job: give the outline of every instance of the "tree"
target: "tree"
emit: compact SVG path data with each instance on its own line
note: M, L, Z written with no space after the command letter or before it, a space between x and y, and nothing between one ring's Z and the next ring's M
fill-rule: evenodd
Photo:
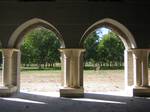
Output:
M59 53L58 48L60 48L60 43L56 38L56 36L52 34L51 37L50 39L49 37L49 42L48 40L50 47L48 48L47 61L50 65L50 67L53 67L54 63L60 63L60 51Z
M115 66L116 62L117 63L117 67L118 65L119 67L120 63L123 63L123 58L124 46L120 39L119 38L117 34L111 31L109 33L104 35L102 39L99 43L98 47L97 48L99 63L107 63L107 64L109 67L114 66Z
M90 62L93 64L94 68L97 60L97 53L96 49L98 44L99 38L99 37L96 32L92 32L87 38L84 42L84 47L86 50L85 57L84 58L86 64L86 62Z
M35 29L27 34L25 37L26 38L22 47L21 46L22 54L22 62L25 63L37 63L37 64L40 70L42 66L41 65L43 64L45 68L46 63L51 63L52 65L57 62L58 62L60 54L59 56L58 48L60 47L60 44L54 33L46 29L42 28L38 28L36 29Z
M119 38L118 35L110 30L109 31L107 34L103 35L97 34L97 32L96 31L91 33L84 42L84 46L86 49L85 58L85 62L89 62L92 63L94 68L96 68L96 65L99 65L100 68L108 66L109 68L114 67L118 67L122 66L123 61L124 57L123 55L124 53L124 46L122 42ZM98 33L102 33L100 29Z
M22 54L21 58L21 62L26 65L25 66L26 68L28 63L29 65L33 62L34 54L33 55L34 52L32 44L32 36L30 34L26 34L28 35L25 35L25 39L22 46L21 47L21 54Z

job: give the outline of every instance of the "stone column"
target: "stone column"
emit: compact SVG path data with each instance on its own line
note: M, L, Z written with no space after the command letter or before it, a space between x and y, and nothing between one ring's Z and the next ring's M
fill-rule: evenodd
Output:
M142 83L142 75L141 77L142 68L141 64L142 60L141 53L143 53L139 50L135 49L134 51L133 49L133 56L134 70L134 86L136 87L140 87Z
M130 50L125 50L124 53L124 62L125 76L125 86L126 88L133 85L133 58L132 51Z
M18 49L14 50L12 57L12 66L13 64L12 69L12 82L13 86L16 86L18 91L20 90L20 62L21 58L20 60L21 56L20 50L16 50Z
M83 57L82 53L86 50L82 49L60 49L59 48L60 52L62 52L64 56L63 55L64 69L64 83L63 88L60 89L60 96L65 97L79 97L83 96L84 91L83 90L83 81L80 80L83 80L83 66L81 62Z
M124 52L124 68L125 76L124 74L125 78L124 76L125 82L125 90L126 94L131 95L133 94L133 90L132 92L133 88L132 89L133 85L133 80L134 82L133 78L134 74L133 76L133 59L132 50L130 49L125 49Z
M142 86L144 87L148 87L148 51L147 50L143 50L142 53Z
M17 64L18 63L14 63L15 61L13 57L15 51L19 51L18 50L11 48L5 48L7 49L2 49L3 59L3 70L2 74L3 78L3 83L4 87L2 88L0 88L0 96L9 96L16 92L17 91L17 87L15 83L14 82L14 77L15 79L14 73L15 69L14 69ZM17 57L16 59L18 59Z
M134 63L134 82L133 95L136 96L150 96L150 88L148 86L148 49L133 49Z
M64 57L63 53L59 54L62 56L60 56L61 66L61 86L65 85L64 84L64 75L63 77L64 71Z
M13 49L2 49L3 59L3 73L2 71L3 77L3 83L5 87L12 87L12 59Z

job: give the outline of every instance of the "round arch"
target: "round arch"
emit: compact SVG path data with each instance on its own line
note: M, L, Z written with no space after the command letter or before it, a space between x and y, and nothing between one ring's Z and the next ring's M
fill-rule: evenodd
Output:
M83 43L84 41L90 33L101 27L105 27L110 29L120 35L120 38L124 44L126 49L135 48L137 47L135 40L133 36L129 30L122 24L115 20L109 18L105 18L96 22L87 29L84 33L80 41L80 46L83 46Z
M35 18L31 19L25 22L18 27L12 34L8 42L8 48L19 48L23 39L25 34L33 29L40 27L43 27L55 33L57 37L61 44L61 48L64 48L65 47L65 43L64 42L61 34L60 33L53 25L46 21L38 18Z

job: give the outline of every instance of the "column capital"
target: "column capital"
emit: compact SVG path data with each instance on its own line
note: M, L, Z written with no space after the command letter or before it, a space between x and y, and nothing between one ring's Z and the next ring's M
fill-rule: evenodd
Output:
M4 58L8 57L12 57L13 51L12 49L2 49L2 51Z
M79 57L82 52L85 52L85 49L81 48L60 48L59 51L65 54L66 57L73 57L71 56L76 57L76 56Z
M147 57L148 59L148 55L150 51L150 49L141 49L133 48L135 49L131 49L131 50L133 54L134 58L140 58L142 60Z
M2 48L1 51L5 51L3 50L7 51L20 52L20 49L12 48Z
M144 49L136 48L133 48L129 49L129 51L138 52L143 52L141 51L146 52L144 51L150 52L150 49Z
M4 57L12 57L13 52L20 52L20 49L8 48L2 48L1 50L3 54Z

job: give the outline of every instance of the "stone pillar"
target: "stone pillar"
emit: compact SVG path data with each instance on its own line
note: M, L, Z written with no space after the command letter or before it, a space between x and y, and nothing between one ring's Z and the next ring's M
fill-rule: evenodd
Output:
M18 91L20 90L20 67L21 55L20 50L14 50L12 57L12 66L13 64L12 69L12 82L13 86L16 86Z
M150 88L148 86L148 50L146 49L133 49L134 65L134 82L133 95L136 96L150 96Z
M125 50L124 53L124 62L125 76L125 87L128 88L128 87L133 85L133 60L132 51L130 50Z
M16 51L16 49L6 48L7 49L2 49L3 59L3 70L2 74L3 78L3 83L4 87L2 88L0 88L0 96L9 96L17 91L17 89L16 84L15 86L13 82L14 80L13 71L15 70L13 69L16 64L12 62L14 61L13 56L14 51Z
M141 53L141 51L136 49L137 50L133 50L133 56L134 70L134 86L137 87L141 86L142 82L142 77L141 74L142 70L141 66L142 68L141 64L142 60Z
M3 58L3 74L2 72L3 76L3 83L5 87L11 87L12 85L12 59L13 49L4 49L2 50Z
M125 76L124 74L125 78L124 76L125 82L125 88L126 94L131 95L133 94L133 90L132 92L133 88L132 89L133 85L133 80L134 82L133 78L134 74L133 76L133 59L132 50L130 49L125 49L124 52L124 68Z
M64 74L63 76L64 72L64 57L63 53L59 54L62 56L60 56L61 66L61 86L65 85L64 84Z
M149 83L148 85L148 55L149 55L148 51L144 50L142 53L142 86L144 87L148 87Z
M64 69L64 78L63 76L64 83L63 88L60 89L60 96L65 97L79 97L83 96L84 92L83 87L83 81L80 80L83 80L83 66L81 62L83 57L82 53L86 50L82 49L60 49L59 48L60 52L62 52L64 56L63 55Z

